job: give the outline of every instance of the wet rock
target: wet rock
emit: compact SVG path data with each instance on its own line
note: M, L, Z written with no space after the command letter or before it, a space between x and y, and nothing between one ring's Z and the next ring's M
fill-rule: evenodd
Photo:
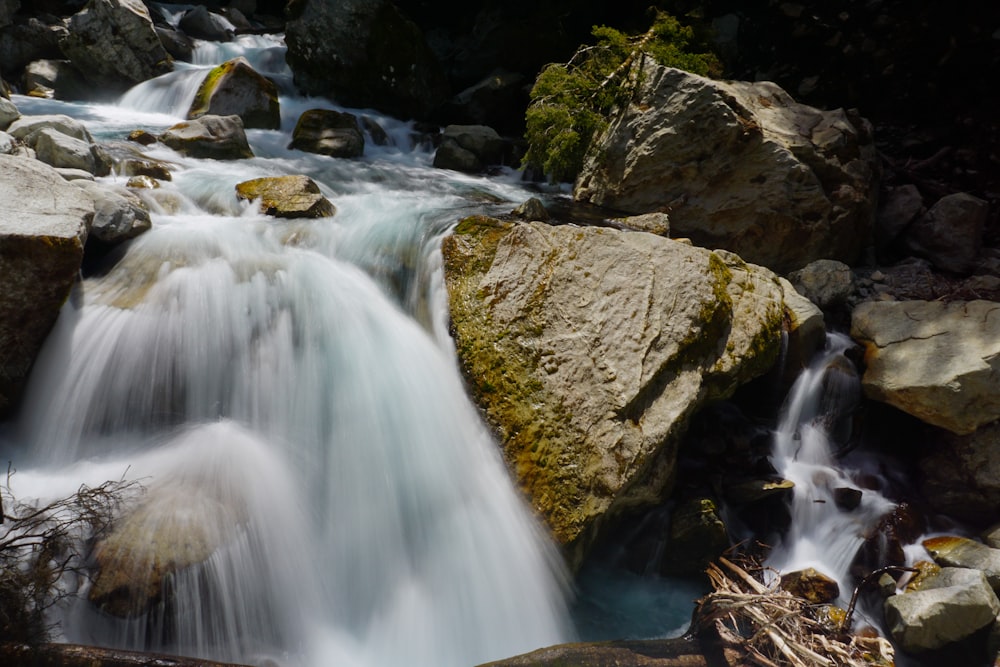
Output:
M129 178L126 183L126 187L132 189L156 189L160 187L159 181L149 176L143 175L137 175Z
M172 70L173 63L156 34L149 12L140 0L90 0L84 8L69 20L69 33L60 43L63 52L86 79L104 89L121 91L141 82Z
M863 389L869 398L888 403L926 422L949 430L957 434L969 434L979 427L1000 418L1000 395L996 391L1000 378L1000 303L986 301L952 302L907 301L903 302L870 302L861 304L853 311L851 336L865 347L866 370L863 377Z
M256 72L245 58L240 56L211 69L205 77L196 93L188 114L189 120L208 115L228 116L235 115L240 117L245 128L280 129L280 113L277 88L273 81Z
M668 575L699 575L703 573L708 564L719 558L730 545L725 525L720 518L716 504L709 498L698 498L680 504L671 515L670 531L666 549L661 562L661 573Z
M149 146L157 142L156 136L145 130L138 129L130 132L127 138L130 141L132 141L144 146Z
M670 236L670 228L669 217L666 213L660 212L654 212L640 215L621 217L623 218L615 218L614 222L624 228L637 231L642 231L655 234L666 237Z
M724 489L727 501L737 504L746 504L756 502L776 496L790 497L795 484L789 480L780 478L764 478L738 481L733 480L726 483Z
M812 568L787 573L782 575L780 581L780 587L794 595L804 599L813 604L821 604L835 601L840 595L839 586L836 581Z
M224 42L232 41L235 35L235 27L227 19L220 15L209 11L205 6L196 6L184 13L177 26L188 36L209 41Z
M213 116L207 115L194 120L179 123L169 128L159 136L159 141L171 148L192 157L228 160L251 158L253 154L249 146L241 119L237 116Z
M540 222L508 223L477 217L464 220L443 243L445 274L458 356L473 396L500 437L505 457L518 481L575 566L614 512L657 505L671 488L680 436L692 415L708 401L727 397L742 383L767 371L777 358L784 312L781 287L771 272L746 264L730 253L714 253L649 234L590 227L550 226Z
M107 170L119 175L130 176L147 176L163 181L172 181L171 169L176 167L167 162L152 158L138 150L132 143L117 141L100 143L94 146L95 153L100 161L104 163ZM149 134L143 141L152 140L155 144L156 138Z
M854 262L868 242L873 224L879 166L868 121L842 110L823 111L797 103L775 84L715 81L641 60L642 83L632 100L592 144L574 189L575 199L639 214L669 208L674 235L690 237L696 244L735 251L747 260L784 273L821 258Z
M286 176L261 178L239 183L236 187L237 196L243 200L260 200L260 209L262 213L281 218L313 218L333 216L336 210L332 203L322 195L316 183L306 176L300 175Z
M373 144L379 146L386 146L395 145L393 140L381 125L374 119L369 116L362 116L359 121L360 125Z
M123 187L86 181L81 181L76 183L93 199L95 213L90 226L88 244L96 241L107 247L111 247L138 236L152 228L152 224L149 213L140 199Z
M942 568L939 574L925 581L918 591L894 595L885 601L884 612L893 638L907 653L917 653L940 648L966 638L993 623L1000 612L1000 603L981 571L958 568Z
M435 167L473 173L481 172L489 165L499 164L502 158L503 141L494 129L484 126L472 126L450 125L443 131L440 144L435 155L433 163Z
M840 487L833 489L834 501L838 508L847 511L852 511L860 506L863 494L863 492L859 489L847 487Z
M989 205L986 201L965 193L956 193L941 198L925 214L918 216L906 233L904 243L907 249L915 255L926 258L940 269L959 274L967 274L972 271L983 243L983 235L989 212Z
M994 590L1000 590L1000 549L995 549L976 541L967 538L955 536L941 536L924 540L922 544L937 564L946 567L966 568L982 571Z
M824 310L835 306L844 304L854 288L853 275L849 266L842 262L826 259L820 259L810 263L801 269L792 272L788 275L788 279L799 293Z
M41 344L53 324L79 273L89 223L94 213L92 201L80 188L63 180L55 170L41 162L29 158L0 155L0 199L3 203L4 214L0 216L0 299L0 400L0 415L7 415L16 402Z
M90 143L69 136L51 128L42 128L34 137L33 147L39 160L57 168L66 168L83 170L96 175L98 165Z
M167 26L155 25L155 31L161 43L166 51L173 59L185 62L191 62L193 57L194 47L194 41L187 35L182 32Z
M287 60L293 71L296 84L302 92L311 95L326 95L349 107L370 107L403 118L426 118L431 111L442 106L448 97L447 85L442 71L419 28L402 14L395 4L387 0L343 0L339 2L307 2L300 6L301 12L289 20L286 28Z
M362 156L364 152L364 139L356 116L349 113L323 109L312 109L303 112L297 121L289 148L340 158L354 158Z
M546 222L550 219L549 213L539 198L531 197L513 210L512 215L518 219L530 221L534 220Z

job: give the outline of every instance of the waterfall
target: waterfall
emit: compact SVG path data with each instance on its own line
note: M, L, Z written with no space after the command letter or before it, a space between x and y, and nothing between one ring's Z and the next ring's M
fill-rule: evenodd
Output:
M56 498L105 479L138 478L147 493L121 526L132 542L110 540L103 550L138 586L154 584L160 549L184 548L205 557L163 577L149 605L122 619L86 601L101 592L100 574L61 615L62 640L170 652L238 662L298 666L471 665L570 640L561 562L510 481L495 444L467 397L443 329L444 290L437 248L441 234L465 214L483 211L482 194L508 208L530 196L512 180L476 178L431 169L429 152L401 144L406 124L383 119L402 138L396 146L368 151L361 160L347 161L289 150L287 132L248 131L255 158L238 162L196 161L157 145L147 153L177 165L173 180L142 194L152 212L154 228L130 243L120 259L78 284L36 362L22 412L6 447L20 455L11 491L20 498ZM140 85L119 106L81 105L16 98L23 113L65 112L83 119L97 136L121 136L138 97L156 102L139 104L144 124L156 129L181 119L173 102L191 86L187 73ZM339 209L333 219L277 222L236 201L233 186L245 179L283 173L309 174ZM333 105L282 98L287 108Z
M849 599L854 586L848 570L867 535L881 517L893 509L894 504L877 491L859 486L855 479L855 472L837 460L838 444L842 444L850 427L848 419L859 398L860 384L852 363L843 355L853 344L847 336L830 334L826 347L796 379L782 409L779 425L774 435L772 462L780 475L794 483L790 529L770 555L766 564L781 573L812 567L837 581L843 598ZM860 503L852 509L841 509L836 496L846 493L860 496Z

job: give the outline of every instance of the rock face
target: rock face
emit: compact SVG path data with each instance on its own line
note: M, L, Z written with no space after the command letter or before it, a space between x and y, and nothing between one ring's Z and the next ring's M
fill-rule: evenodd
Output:
M447 86L442 73L419 28L405 17L393 3L387 0L343 0L339 2L305 2L300 15L286 24L287 59L294 72L296 85L307 94L328 96L347 106L372 107L397 116L423 118L447 100Z
M969 434L979 427L1000 418L1000 319L1000 303L986 301L952 302L907 301L903 302L869 302L859 305L852 313L852 337L864 345L867 368L863 377L863 388L868 397L890 404L926 422L959 434Z
M729 395L738 385L766 371L777 359L784 308L781 287L771 272L746 264L729 252L714 253L650 234L602 228L554 227L539 222L507 223L476 217L464 220L442 246L457 354L473 395L498 435L510 469L575 566L610 514L622 509L656 504L672 486L678 439L692 413L706 401Z
M959 568L942 568L939 574L926 580L919 590L892 596L885 601L885 614L892 636L906 652L915 653L939 648L963 639L994 622L1000 610L1000 603L981 571Z
M0 307L0 416L6 414L16 400L44 338L54 323L80 269L88 225L94 213L92 201L82 190L66 182L50 167L29 158L0 155L0 201L4 201L4 215L0 216Z
M77 69L95 84L115 90L122 90L171 70L174 64L157 37L149 12L141 0L90 0L84 9L70 18L68 35L61 43L61 48Z
M197 91L187 117L193 119L208 115L228 116L235 115L240 117L245 128L280 129L280 113L277 88L273 81L256 72L245 58L240 56L210 70Z
M303 174L277 177L266 177L240 183L236 186L237 197L244 200L254 200L259 199L261 212L278 218L314 218L332 216L336 210L332 203L322 195L316 183Z
M196 158L227 159L243 159L253 157L253 153L249 146L241 119L237 115L223 116L207 115L191 121L179 123L169 128L158 139L170 148Z
M849 262L856 260L870 238L879 168L868 122L843 110L825 112L797 103L776 84L715 81L643 60L641 85L630 103L593 144L574 188L574 198L636 214L669 209L673 233L706 247L722 247L781 273L802 267L814 259L827 258Z
M336 157L347 158L361 157L364 151L364 138L356 117L349 113L323 109L311 109L302 113L295 126L289 148Z

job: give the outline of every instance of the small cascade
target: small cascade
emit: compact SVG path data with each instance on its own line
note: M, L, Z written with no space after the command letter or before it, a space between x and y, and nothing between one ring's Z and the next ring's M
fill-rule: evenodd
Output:
M796 380L783 406L778 428L774 435L772 462L778 474L794 483L790 527L781 542L771 552L767 564L782 574L811 567L838 581L842 597L849 598L853 587L849 569L867 534L896 505L876 491L859 486L855 478L858 471L843 468L837 456L850 434L850 417L860 398L860 383L853 365L844 354L853 344L847 336L830 334L826 348Z

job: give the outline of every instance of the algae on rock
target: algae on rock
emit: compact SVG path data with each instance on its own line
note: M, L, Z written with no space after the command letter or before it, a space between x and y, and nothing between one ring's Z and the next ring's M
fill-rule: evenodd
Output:
M449 293L452 327L459 359L474 398L500 440L507 463L532 504L576 567L608 517L627 508L654 505L670 492L675 470L677 444L690 416L704 403L730 395L737 386L767 371L778 357L784 309L782 289L772 272L745 263L732 253L715 253L650 234L602 228L502 222L481 216L464 219L443 243L445 277Z

